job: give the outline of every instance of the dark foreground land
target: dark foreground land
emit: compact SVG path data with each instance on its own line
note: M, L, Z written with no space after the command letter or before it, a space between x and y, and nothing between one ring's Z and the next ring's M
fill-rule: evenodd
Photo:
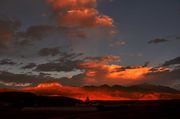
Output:
M45 97L37 96L30 94L15 94L15 95L11 93L9 94L1 94L0 97L0 104L1 102L0 111L0 119L180 119L180 100L169 100L149 101L100 101L84 103L78 100L64 97ZM16 95L17 99L12 97Z
M135 101L131 102L103 102L103 105L95 107L91 106L77 107L79 106L65 107L25 107L21 109L5 109L0 111L1 119L180 119L180 111L179 109L180 105L180 101L146 101L140 102Z

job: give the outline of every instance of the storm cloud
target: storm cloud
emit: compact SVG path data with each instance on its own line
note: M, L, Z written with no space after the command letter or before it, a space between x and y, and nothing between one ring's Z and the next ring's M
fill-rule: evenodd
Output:
M15 35L18 29L21 25L21 22L15 19L10 18L5 16L0 16L0 49L5 48L6 48L13 42L14 38Z
M167 61L163 64L163 66L167 66L176 65L180 65L180 56L178 57L177 57L171 60Z
M147 43L150 44L157 44L162 43L170 41L169 40L162 38L157 38L152 40L151 40Z

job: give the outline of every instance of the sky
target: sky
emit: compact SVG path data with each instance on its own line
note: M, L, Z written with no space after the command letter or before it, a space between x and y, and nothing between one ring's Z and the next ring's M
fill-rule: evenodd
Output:
M169 86L175 88L180 88L180 51L180 0L138 0L134 1L130 0L12 0L0 0L0 87L24 87L48 81L55 81L67 85L73 85L77 86L88 85L99 85L103 84L116 85L131 85L141 83L149 83Z

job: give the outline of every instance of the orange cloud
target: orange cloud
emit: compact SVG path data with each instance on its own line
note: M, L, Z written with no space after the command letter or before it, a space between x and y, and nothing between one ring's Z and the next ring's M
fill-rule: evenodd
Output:
M169 69L161 67L159 68L148 67L143 66L125 67L115 64L113 64L111 63L115 61L114 57L110 56L112 57L101 58L98 62L97 59L91 59L81 63L80 66L81 68L85 70L85 75L84 80L85 84L118 84L132 84L130 83L141 81L145 79L147 75L147 74L152 73L161 72L169 70Z
M76 9L92 8L95 8L97 4L97 0L48 0L48 4L49 3L53 6L53 10L58 11L65 9L69 10Z
M113 20L111 17L104 15L100 14L96 8L97 4L97 0L48 0L48 3L51 5L53 10L57 16L57 18L59 26L71 28L78 27L82 28L97 27L101 26L108 27L112 27L113 25Z

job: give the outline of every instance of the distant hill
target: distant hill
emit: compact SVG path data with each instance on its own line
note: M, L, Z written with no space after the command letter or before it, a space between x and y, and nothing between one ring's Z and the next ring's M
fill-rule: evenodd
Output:
M51 82L49 83L42 83L36 86L28 87L13 91L11 90L3 89L4 93L0 93L0 100L1 102L10 100L10 103L14 101L19 103L19 105L30 105L47 106L58 105L56 106L69 105L73 105L77 103L81 100L86 100L88 96L91 100L163 100L176 99L180 99L180 91L178 91L174 89L169 87L156 85L146 84L142 84L131 86L125 86L117 85L111 86L107 85L95 86L90 86L78 87L68 86L62 85L57 82Z
M136 85L130 86L125 86L117 85L111 86L107 85L95 86L84 86L83 88L87 90L112 90L110 91L115 90L127 91L138 92L152 92L167 93L179 93L180 91L178 91L175 89L169 87L157 85L154 85L145 83L143 84Z
M18 90L7 88L0 88L0 92L18 92Z
M176 89L179 91L180 91L180 84L177 84L173 87Z
M143 84L131 86L128 87L130 91L131 90L143 91L148 92L161 92L164 93L162 92L167 93L176 93L180 92L175 89L165 86L157 85L153 85L145 83Z
M24 92L1 92L0 95L0 107L6 106L11 107L32 107L36 106L41 107L48 107L65 106L69 106L74 105L81 102L80 100L67 97L57 96L38 96L32 93Z

